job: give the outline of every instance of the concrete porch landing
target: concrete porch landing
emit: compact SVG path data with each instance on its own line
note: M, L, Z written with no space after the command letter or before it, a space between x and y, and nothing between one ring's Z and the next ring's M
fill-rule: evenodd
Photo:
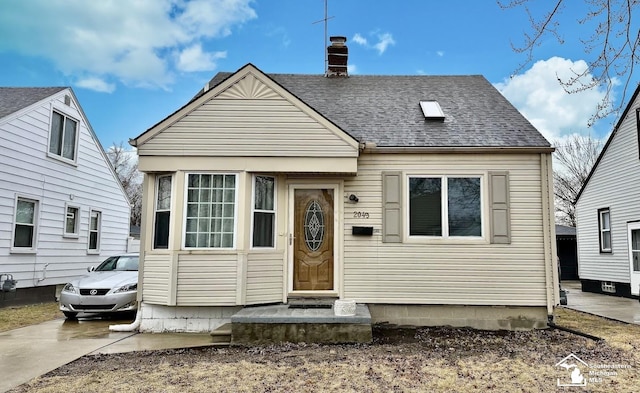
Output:
M278 305L251 307L244 308L231 317L232 332L231 345L262 345L282 342L329 343L368 343L372 341L371 315L367 306L363 304L357 304L355 316L335 316L332 308L291 308L287 305Z

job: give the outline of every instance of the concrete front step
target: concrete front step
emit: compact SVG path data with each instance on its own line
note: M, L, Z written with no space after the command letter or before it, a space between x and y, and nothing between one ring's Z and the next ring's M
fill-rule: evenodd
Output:
M232 326L231 345L263 345L284 342L327 343L368 343L372 341L371 317L367 305L361 304L356 306L356 314L352 316L335 316L333 309L321 308L291 308L287 305L277 305L253 307L246 307L231 317Z
M228 323L222 325L210 333L212 337L212 341L215 346L228 346L231 344L232 330L232 324Z

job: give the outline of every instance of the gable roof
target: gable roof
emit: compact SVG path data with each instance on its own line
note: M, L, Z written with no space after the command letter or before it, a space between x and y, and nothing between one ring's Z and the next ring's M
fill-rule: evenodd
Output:
M550 144L520 112L494 87L481 75L459 76L401 76L357 75L346 78L328 78L323 75L265 74L270 78L352 136L362 142L373 142L379 147L541 147L550 148ZM425 119L420 107L420 101L434 100L439 103L445 115L444 122ZM208 83L212 88L234 74L221 71ZM206 92L203 88L194 98L194 100Z
M639 83L633 95L629 101L624 111L620 117L609 137L606 142L596 161L590 171L575 199L574 204L576 204L589 183L598 166L604 155L618 131L628 114L637 98L640 93L640 83Z
M0 87L0 119L40 101L60 91L66 89L66 87L45 87L35 88L13 87Z

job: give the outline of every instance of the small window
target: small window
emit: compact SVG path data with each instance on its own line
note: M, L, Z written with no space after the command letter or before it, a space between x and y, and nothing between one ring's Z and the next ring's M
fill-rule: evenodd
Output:
M78 122L73 119L55 111L52 114L52 118L49 145L49 153L74 162L76 158L76 144L77 138Z
M88 251L91 253L99 253L100 249L101 225L101 211L91 210L90 215L89 232L89 236Z
M482 237L482 194L480 177L443 177L409 177L409 236L449 238L447 237Z
M14 217L14 226L12 246L12 251L25 252L36 250L36 244L38 207L39 201L34 199L25 198L21 197L17 197L16 201Z
M420 106L423 113L425 119L434 120L444 121L445 117L444 113L441 108L438 102L434 100L427 101L420 101Z
M170 213L171 205L172 179L172 175L163 175L157 177L156 188L155 218L154 229L154 249L167 249L169 242Z
M230 249L235 247L235 236L236 188L237 180L235 174L188 174L187 183L186 218L184 248L225 248Z
M64 230L63 237L79 237L80 207L67 205L65 211Z
M276 218L275 178L267 176L254 176L253 199L253 219L252 246L255 247L273 248L275 244L275 216Z
M610 219L610 210L607 208L598 210L599 236L600 252L604 253L608 253L612 252L611 224Z

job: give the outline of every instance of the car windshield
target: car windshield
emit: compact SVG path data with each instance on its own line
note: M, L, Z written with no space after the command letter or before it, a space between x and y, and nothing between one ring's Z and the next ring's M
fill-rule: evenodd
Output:
M97 267L94 271L138 271L139 257L137 256L114 256L108 258Z

